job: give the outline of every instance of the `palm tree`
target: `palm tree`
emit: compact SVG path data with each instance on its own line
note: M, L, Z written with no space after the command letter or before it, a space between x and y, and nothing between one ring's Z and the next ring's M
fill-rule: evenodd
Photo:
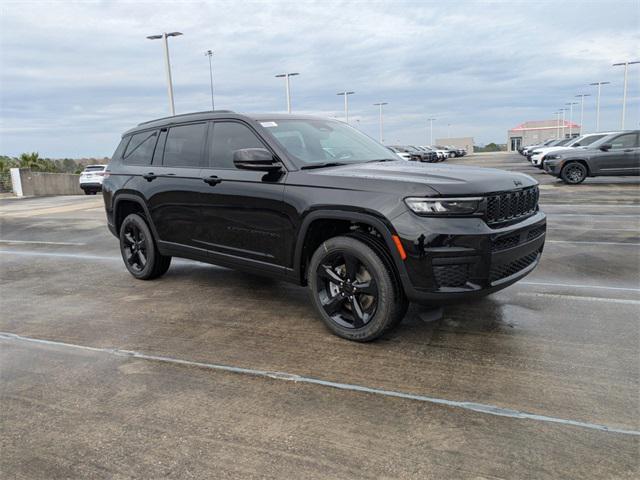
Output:
M25 168L36 171L41 170L43 165L38 153L36 151L31 153L22 153L19 158L19 164L20 168Z

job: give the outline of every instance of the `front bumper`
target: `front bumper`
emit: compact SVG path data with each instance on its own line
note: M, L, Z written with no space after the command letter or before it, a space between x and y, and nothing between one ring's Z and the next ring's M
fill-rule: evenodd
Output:
M538 212L516 224L492 230L481 218L433 218L419 217L407 211L392 221L407 254L401 276L406 295L411 301L429 304L450 302L468 298L484 296L509 286L534 270L540 260L546 236L546 217L542 212Z
M556 176L559 176L562 168L562 164L553 162L547 160L543 164L544 171L549 174Z

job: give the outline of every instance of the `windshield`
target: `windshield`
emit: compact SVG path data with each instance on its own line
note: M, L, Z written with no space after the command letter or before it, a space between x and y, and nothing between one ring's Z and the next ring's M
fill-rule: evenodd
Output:
M270 121L261 120L260 124L270 132L290 155L298 167L302 167L330 162L344 164L390 159L397 160L387 148L355 129L339 121L319 119L279 119Z

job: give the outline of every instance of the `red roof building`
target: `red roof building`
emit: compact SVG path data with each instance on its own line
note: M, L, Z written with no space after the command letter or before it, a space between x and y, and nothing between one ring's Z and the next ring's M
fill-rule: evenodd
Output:
M514 151L523 146L541 143L548 139L555 138L564 138L573 137L579 135L581 130L581 126L572 122L553 119L551 120L527 121L513 128L509 129L508 133L507 148L508 151Z

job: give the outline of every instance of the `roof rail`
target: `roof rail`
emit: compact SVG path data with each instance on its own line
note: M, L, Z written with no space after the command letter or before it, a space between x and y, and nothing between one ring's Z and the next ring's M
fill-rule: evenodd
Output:
M170 116L164 117L159 118L139 123L138 126L145 125L154 122L173 118L199 114L216 113L235 113L234 111L228 110L211 110L207 111L193 112L188 113Z

